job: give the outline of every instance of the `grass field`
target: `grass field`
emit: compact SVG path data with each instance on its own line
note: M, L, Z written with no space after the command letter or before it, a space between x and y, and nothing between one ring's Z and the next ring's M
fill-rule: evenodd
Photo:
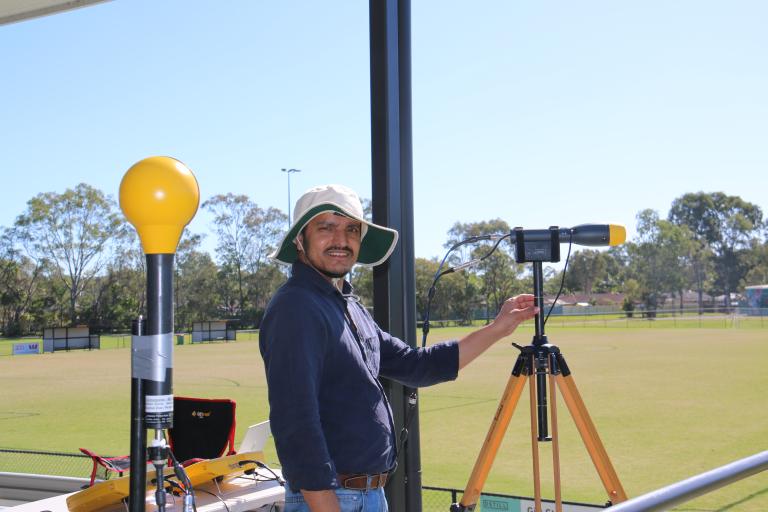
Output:
M628 494L635 496L741 458L768 449L768 331L759 329L663 328L656 323L652 329L563 327L552 321L547 330L550 341L560 347L568 362L574 379ZM100 350L0 358L0 447L75 452L80 445L108 455L128 453L130 373L129 350ZM523 326L512 338L502 341L464 371L457 381L423 389L420 395L420 425L424 485L463 488L518 353L508 342L530 343L532 328ZM240 339L237 343L175 346L174 393L181 396L228 397L238 401L238 442L248 425L268 418L265 378L257 343ZM532 495L529 412L526 390L522 396L484 490L508 494ZM606 500L602 486L564 404L558 401L564 499L600 503ZM768 473L763 473L680 506L677 510L763 512L768 510ZM541 445L543 493L551 498L551 448ZM429 342L463 335L467 328L433 329ZM267 458L276 462L275 450L268 448Z

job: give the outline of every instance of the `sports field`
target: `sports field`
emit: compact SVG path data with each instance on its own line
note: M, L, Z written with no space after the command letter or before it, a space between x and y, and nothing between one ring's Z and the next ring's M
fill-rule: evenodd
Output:
M547 329L550 341L560 347L572 371L574 379L628 495L635 496L768 448L768 329L606 328L562 327L554 323ZM63 352L33 356L0 357L0 447L71 452L82 446L104 454L127 454L129 443L130 352L126 349ZM516 335L500 343L462 372L457 381L423 389L420 395L423 484L463 489L518 352L509 342L530 343L532 328L524 325ZM268 418L263 367L255 339L232 343L175 346L174 359L174 394L179 395L232 398L237 401L238 442L248 425ZM485 488L489 492L532 496L529 412L526 388L519 403ZM602 486L561 399L558 406L564 499L602 504L606 500ZM688 511L768 511L768 473L762 473L678 507ZM551 448L541 444L543 493L551 498ZM461 336L466 328L433 329L429 342ZM271 445L266 455L270 461L277 461Z

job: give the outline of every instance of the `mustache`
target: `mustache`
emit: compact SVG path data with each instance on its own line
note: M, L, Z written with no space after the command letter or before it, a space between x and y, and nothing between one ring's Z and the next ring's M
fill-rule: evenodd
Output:
M342 251L350 253L348 254L353 254L353 250L348 246L334 246L326 249L325 252L338 251Z

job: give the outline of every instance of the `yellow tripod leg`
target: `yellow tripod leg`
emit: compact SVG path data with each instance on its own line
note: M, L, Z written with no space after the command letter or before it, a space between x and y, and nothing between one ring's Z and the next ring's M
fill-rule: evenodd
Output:
M555 501L556 512L563 512L562 501L560 465L559 448L559 436L557 410L556 389L555 377L550 371L549 378L550 408L550 413L552 432L553 477L554 481ZM550 358L550 369L552 367Z
M477 502L511 418L526 382L525 376L517 376L513 373L510 377L499 405L468 482L459 505L465 510L472 510Z
M627 497L594 425L583 401L570 374L566 376L559 374L556 378L557 383L566 404L607 493L612 504L626 501Z
M534 512L541 512L542 504L540 476L539 451L537 437L537 423L536 406L537 408L536 395L537 387L535 372L532 372L529 378L530 419L530 431L532 454L533 473L534 495Z

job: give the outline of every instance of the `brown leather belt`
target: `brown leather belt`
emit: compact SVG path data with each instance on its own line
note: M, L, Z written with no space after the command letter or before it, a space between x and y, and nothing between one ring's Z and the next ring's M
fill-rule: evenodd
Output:
M383 473L374 475L360 474L341 474L337 475L338 480L342 488L356 490L369 490L381 488L385 486L388 477L388 473Z

